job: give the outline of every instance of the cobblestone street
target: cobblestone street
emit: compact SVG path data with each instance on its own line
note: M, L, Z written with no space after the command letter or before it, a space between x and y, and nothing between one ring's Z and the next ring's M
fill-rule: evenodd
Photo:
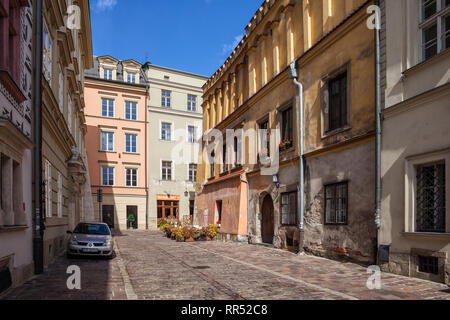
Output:
M434 283L387 274L382 274L382 290L367 290L366 283L369 276L365 268L351 263L344 263L308 256L298 256L290 253L261 246L252 246L243 244L212 242L178 243L164 237L162 233L135 231L115 237L117 258L110 260L80 259L69 260L61 256L43 275L35 277L20 287L12 290L1 298L9 300L19 299L110 300L137 299L174 300L239 300L243 299L258 300L304 300L405 299L443 299L450 300L450 291L447 286ZM82 289L71 291L66 288L66 281L69 276L66 271L69 265L78 265L81 269Z

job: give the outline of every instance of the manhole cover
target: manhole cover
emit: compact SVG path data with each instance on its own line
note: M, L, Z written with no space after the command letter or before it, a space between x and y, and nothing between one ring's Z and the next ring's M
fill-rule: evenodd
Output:
M210 267L208 266L196 266L194 267L193 268L193 269L200 270L210 269Z

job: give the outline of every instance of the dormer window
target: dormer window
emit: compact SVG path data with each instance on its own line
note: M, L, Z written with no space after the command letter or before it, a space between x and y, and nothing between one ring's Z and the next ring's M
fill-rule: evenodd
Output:
M109 69L104 69L104 74L103 78L106 80L113 80L113 70Z
M128 73L127 78L127 82L130 83L135 84L136 82L136 74L132 73Z

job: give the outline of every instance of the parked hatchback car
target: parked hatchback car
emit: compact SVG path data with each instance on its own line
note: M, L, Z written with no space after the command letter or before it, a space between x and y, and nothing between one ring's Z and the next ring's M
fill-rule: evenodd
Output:
M68 246L67 254L69 258L75 256L90 256L107 257L112 258L114 246L111 231L107 224L101 223L94 223L85 222L78 224L74 231L68 231L67 233L71 235Z

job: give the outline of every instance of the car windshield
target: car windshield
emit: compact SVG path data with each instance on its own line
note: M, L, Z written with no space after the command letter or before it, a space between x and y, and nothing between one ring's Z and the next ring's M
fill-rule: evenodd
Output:
M77 226L74 232L74 233L78 234L95 235L110 235L110 231L109 229L106 225L96 224L92 224L82 223Z

